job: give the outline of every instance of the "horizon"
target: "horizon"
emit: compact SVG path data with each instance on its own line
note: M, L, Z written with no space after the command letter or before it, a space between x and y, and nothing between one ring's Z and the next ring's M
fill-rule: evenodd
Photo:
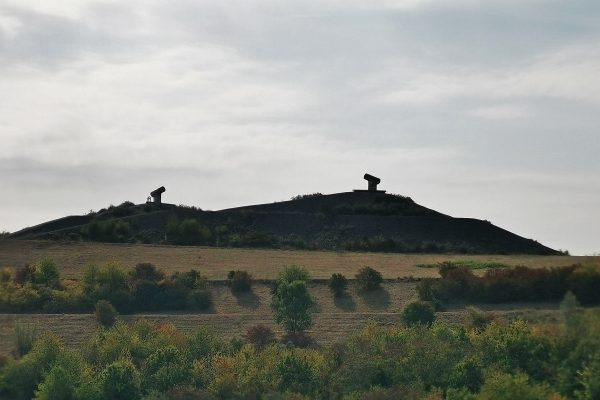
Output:
M367 187L361 176L367 171L382 179L381 189L413 198L416 203L453 217L481 219L557 250L568 250L574 255L599 255L600 197L600 75L600 3L589 0L571 4L558 1L378 0L367 3L311 0L281 4L272 0L220 2L98 1L5 0L0 6L0 87L6 95L0 102L0 172L4 191L0 217L0 231L14 231L68 215L82 214L128 200L142 204L152 189L165 185L164 201L214 210L286 200L298 194L321 192L329 194Z

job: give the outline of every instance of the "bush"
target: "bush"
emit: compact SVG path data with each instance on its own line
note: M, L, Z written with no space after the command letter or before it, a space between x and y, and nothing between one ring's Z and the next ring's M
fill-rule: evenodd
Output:
M435 310L433 306L427 302L417 301L409 304L403 309L401 316L403 322L408 325L413 325L420 324L428 326L432 324L435 319Z
M35 400L46 400L73 399L77 383L72 374L59 365L55 365L49 372L44 379L37 387Z
M274 332L270 328L263 325L256 325L249 328L246 333L245 338L247 342L252 344L259 348L262 348L270 344L275 342L275 336Z
M525 374L519 372L514 375L499 373L494 373L486 379L477 398L483 400L506 400L523 399L532 400L545 400L555 398L562 398L551 391L547 385L530 382L529 377Z
M589 304L595 304L600 302L600 295L593 289L600 284L600 273L596 269L577 266L544 269L519 266L513 268L499 269L488 269L483 276L475 276L469 268L455 263L448 262L440 264L440 271L441 279L422 281L417 287L420 299L435 302L469 301L473 302L494 303L524 301L557 301L563 298L567 290L571 289L578 297L585 296Z
M52 260L48 259L44 259L37 263L35 267L34 277L35 283L43 285L52 288L58 288L60 285L60 278L57 266L55 264Z
M232 271L227 274L228 284L234 293L245 292L249 291L251 289L252 281L252 276L246 271L238 270Z
M165 277L163 272L157 269L153 264L149 263L138 263L135 267L133 271L131 271L129 275L132 280L144 280L148 281L157 282L161 281Z
M288 266L279 274L278 281L281 282L285 282L289 283L295 281L301 281L308 282L310 276L307 270L304 268L292 265L293 266Z
M35 266L27 264L22 267L16 269L15 275L14 279L15 283L22 285L26 283L33 283L35 274Z
M467 314L466 319L466 326L470 328L475 329L480 331L484 329L492 322L494 318L492 314L486 312L481 310L474 307L467 307L466 310Z
M111 400L123 400L121 399L135 400L141 397L141 383L139 374L132 362L128 360L120 360L109 365L100 373L100 380L104 399Z
M283 355L278 362L276 366L276 370L279 377L279 389L282 391L289 391L308 395L315 387L316 381L313 370L307 360L294 352L290 352Z
M123 242L129 239L131 232L131 228L128 222L118 219L114 219L102 221L95 219L81 228L81 233L83 237L93 240L109 242ZM120 210L126 210L125 208Z
M83 280L83 292L94 305L99 300L107 300L118 309L122 312L130 311L133 307L132 297L127 282L127 275L123 267L117 264L111 264L100 267L90 266L84 271Z
M287 333L281 338L281 342L285 344L290 344L296 347L302 348L306 348L315 345L315 340L305 332L297 332L295 333Z
M95 314L97 322L102 326L106 328L112 327L115 324L118 314L114 307L113 307L111 303L105 300L100 300L96 303L95 310Z
M597 289L600 287L600 271L595 266L578 266L568 278L567 282L569 288L579 301L584 305L592 305L600 303L600 290Z
M376 290L381 288L381 284L383 280L381 273L370 267L366 266L361 268L356 275L356 279L359 290L364 291L371 291Z
M189 309L196 310L206 310L210 307L212 303L211 294L208 288L198 288L190 291L187 296L187 304Z
M348 283L346 278L343 274L339 273L335 273L330 277L328 285L330 289L333 293L335 297L343 297L346 293Z
M188 383L191 377L191 369L189 363L181 352L175 347L170 345L164 348L160 348L148 357L143 369L144 387L147 390L154 390L163 392L178 386Z

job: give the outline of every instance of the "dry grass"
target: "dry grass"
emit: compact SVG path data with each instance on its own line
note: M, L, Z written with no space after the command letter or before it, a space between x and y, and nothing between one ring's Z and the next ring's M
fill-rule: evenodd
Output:
M336 301L325 283L311 283L310 291L317 301L314 317L314 325L308 332L321 344L326 345L342 339L358 331L370 321L386 325L398 325L400 321L400 314L405 305L417 298L415 283L401 282L384 282L381 290L364 295L357 292L354 283L350 284L348 297ZM225 338L242 337L248 328L259 323L270 327L280 336L283 332L273 321L270 306L270 287L266 284L255 284L251 293L238 296L231 293L230 289L221 283L212 283L214 307L208 313L202 314L170 313L129 315L119 317L128 324L142 318L162 323L171 323L184 332L188 332L205 325ZM15 324L35 324L41 334L52 333L62 338L67 345L82 345L94 332L98 327L94 314L0 314L0 354L8 354L14 350L13 338ZM555 305L516 304L509 307L497 306L493 313L501 315L516 315L528 318L539 315L554 315L559 313ZM446 312L438 313L438 318L451 323L461 323L465 317L465 308L457 307Z
M563 266L592 260L600 264L598 257L548 256L520 255L437 255L317 251L246 249L235 249L200 247L77 242L2 240L0 244L0 267L13 267L35 262L44 257L52 258L61 268L61 275L66 278L78 278L85 265L103 263L109 261L119 261L129 268L140 262L149 262L168 272L197 269L211 279L224 279L230 269L241 269L249 271L255 278L272 279L287 265L298 265L307 268L313 278L327 278L334 272L340 272L351 278L363 266L368 265L380 271L385 278L393 278L411 276L418 277L436 277L438 272L434 269L418 268L418 264L432 264L443 261L471 260L503 263L511 266L522 265L533 267Z
M340 272L352 278L362 266L368 265L380 271L385 278L438 276L436 269L418 268L417 264L430 264L448 260L471 260L537 267L561 266L581 262L600 264L600 258L556 256L512 256L416 255L348 252L229 249L197 247L66 242L0 240L0 267L15 267L34 262L44 257L50 257L60 266L62 277L78 279L85 265L117 261L130 268L140 262L151 262L168 273L196 268L211 279L224 279L230 269L248 270L257 279L273 279L287 265L305 266L313 278L328 278L334 272ZM365 296L359 294L351 282L348 297L335 300L325 283L313 282L309 288L317 301L314 318L315 323L310 332L318 342L325 344L340 340L362 328L369 320L392 325L399 324L401 310L409 302L417 298L415 284L406 282L385 282L381 290ZM255 284L251 293L235 297L221 282L211 282L214 307L207 314L155 314L123 316L123 321L130 322L142 318L173 324L184 331L190 331L199 326L208 326L226 338L242 336L249 327L260 323L271 327L281 335L281 330L273 323L270 305L270 287L265 284ZM83 343L98 327L93 314L22 315L0 314L0 355L12 352L14 328L17 323L37 324L41 333L55 333L71 346ZM494 306L498 313L544 313L557 314L556 305L539 305L540 310L526 311L533 305L519 304L506 307ZM441 319L456 323L464 320L464 309L458 308L437 315Z
M310 283L310 291L317 302L315 309L315 324L310 332L322 343L328 343L335 340L340 336L358 329L371 318L386 323L399 322L399 314L406 304L417 299L415 283L395 282L387 282L382 285L382 289L365 296L357 292L354 284L350 284L347 298L335 299L325 283ZM172 323L184 331L190 331L201 325L205 325L227 338L243 335L249 327L260 323L271 327L277 332L281 334L280 328L274 324L270 307L271 297L269 284L256 283L250 293L234 295L228 287L221 283L213 283L211 289L214 306L205 314L168 313L154 314L141 314L119 317L128 322L141 318ZM0 314L0 354L12 351L12 340L15 324L20 323L34 324L38 326L40 333L53 333L64 339L67 344L81 344L98 327L93 314Z

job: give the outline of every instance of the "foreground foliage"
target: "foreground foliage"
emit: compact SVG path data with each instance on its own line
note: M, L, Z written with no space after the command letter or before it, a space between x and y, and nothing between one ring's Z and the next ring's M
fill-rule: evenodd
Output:
M46 336L36 341L30 352L20 358L7 360L0 368L0 399L269 399L495 399L597 399L600 394L600 317L597 311L582 311L570 298L563 308L563 322L531 325L520 320L512 321L488 319L469 322L462 326L451 326L437 321L427 325L384 327L371 324L347 340L325 348L301 348L275 343L267 329L261 328L249 335L262 338L249 343L236 339L228 342L203 328L184 334L171 325L156 325L143 319L130 326L120 323L109 329L101 329L79 349L66 348L56 337Z
M51 260L45 259L35 264L26 266L16 270L14 275L8 270L3 272L0 282L0 312L18 313L23 312L46 312L50 313L71 312L93 312L97 303L105 301L122 313L142 311L179 310L207 310L211 305L211 296L207 279L195 270L180 272L167 276L150 263L139 263L132 269L128 270L116 263L110 263L98 266L90 265L84 271L81 282L60 280L58 268Z

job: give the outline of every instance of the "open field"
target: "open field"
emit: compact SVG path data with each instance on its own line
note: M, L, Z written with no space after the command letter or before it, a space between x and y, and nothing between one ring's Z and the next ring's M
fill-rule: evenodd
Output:
M405 305L417 299L415 283L399 282L387 282L382 285L382 290L374 292L367 296L360 295L352 283L349 288L349 297L336 301L324 283L312 283L309 290L317 302L314 315L314 325L308 332L318 343L325 345L342 339L360 330L370 321L388 325L400 324L400 314ZM209 312L201 314L181 313L160 313L127 315L119 317L125 322L131 323L140 318L148 319L160 323L172 323L180 330L188 332L202 326L207 326L227 339L242 336L250 326L262 324L271 327L279 336L283 333L280 327L273 322L270 306L270 286L265 284L255 284L251 293L235 297L226 286L220 283L212 283L212 291L214 306ZM16 323L37 325L39 333L53 333L60 337L69 345L80 345L98 328L94 315L90 314L0 314L0 354L8 354L13 350L14 328ZM523 304L516 304L481 307L504 315L513 314L529 318L557 318L558 313L556 304ZM459 307L438 313L438 318L451 323L463 322L465 315L464 308Z
M186 332L200 326L208 326L227 339L243 335L249 327L258 324L270 326L280 335L282 330L272 320L270 285L266 283L255 282L251 293L235 296L222 281L230 269L248 270L256 279L274 279L286 265L304 266L314 278L322 280L310 283L310 290L317 303L314 316L315 323L309 332L321 344L331 343L357 331L371 319L384 324L397 324L400 320L400 314L405 305L417 299L416 282L396 281L397 277L438 277L436 268L419 268L418 264L430 264L448 260L472 261L536 267L563 266L582 262L600 264L600 257L541 256L521 255L439 255L281 250L244 249L79 242L0 240L0 267L16 267L48 257L56 262L64 278L77 279L86 265L117 261L129 268L140 262L150 262L168 273L196 268L210 279L213 306L208 312L201 314L178 313L142 314L122 316L123 321L130 322L143 318L173 324ZM0 314L0 355L12 351L14 326L17 322L38 325L40 333L51 332L63 338L67 344L80 344L98 328L92 314ZM341 272L350 278L364 265L372 266L388 278L382 289L365 296L358 293L352 280L349 289L350 296L335 300L324 281L334 272ZM480 307L497 313L519 315L544 315L556 318L557 304L511 304ZM438 314L438 318L452 322L459 322L465 317L464 308L459 307Z
M437 270L429 268L418 268L418 264L431 264L448 260L467 260L503 263L511 266L524 265L531 267L546 267L563 266L581 262L591 262L600 263L600 257L513 255L474 255L416 254L316 251L249 249L131 244L116 244L83 242L27 241L17 240L0 240L0 267L15 267L34 262L44 257L52 258L61 267L61 275L65 278L78 278L85 265L117 261L130 268L140 262L149 262L169 273L196 268L210 279L224 279L230 269L241 269L249 271L256 279L272 279L287 265L297 265L305 267L313 278L327 278L334 272L341 272L350 278L363 266L368 265L380 271L385 278L412 277L438 277Z

